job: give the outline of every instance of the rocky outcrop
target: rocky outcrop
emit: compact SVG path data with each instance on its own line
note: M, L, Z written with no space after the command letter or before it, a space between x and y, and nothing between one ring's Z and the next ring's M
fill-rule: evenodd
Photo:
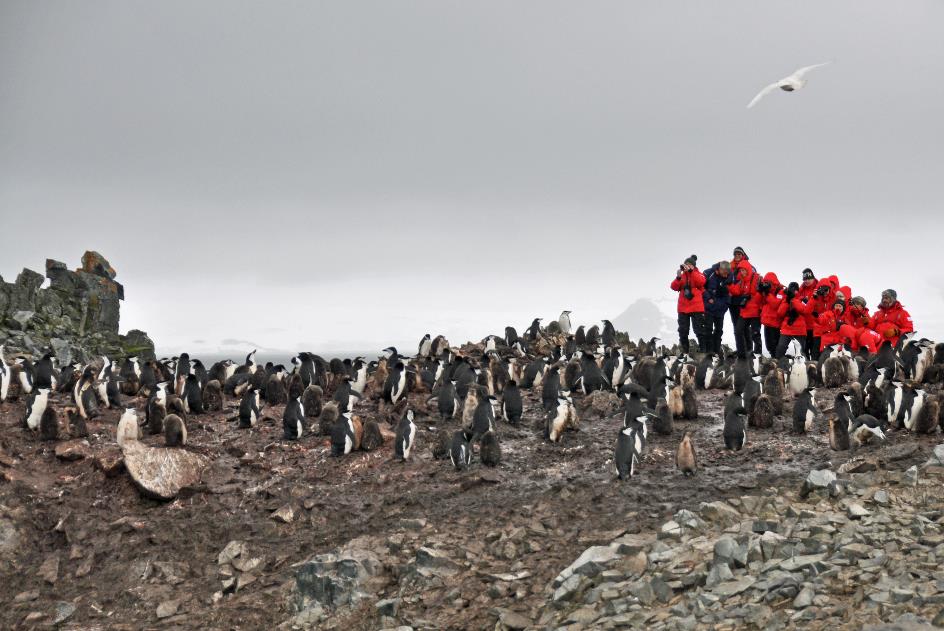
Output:
M155 499L168 500L175 498L182 488L197 484L207 464L206 459L200 455L178 449L148 447L136 441L127 442L123 450L125 467L136 485L145 495Z
M25 268L11 284L0 278L0 342L6 346L8 352L38 356L50 350L64 363L89 360L93 356L104 354L114 358L130 355L137 355L146 359L154 358L154 345L145 332L133 330L124 335L119 334L120 302L124 297L124 287L115 281L116 271L102 255L91 250L83 254L81 267L73 271L60 261L47 259L45 276ZM41 287L48 277L49 287Z

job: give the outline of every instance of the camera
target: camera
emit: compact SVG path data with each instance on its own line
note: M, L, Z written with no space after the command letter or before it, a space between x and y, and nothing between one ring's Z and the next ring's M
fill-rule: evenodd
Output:
M694 296L690 286L691 285L687 284L683 286L683 292L686 300L692 300Z
M771 288L771 283L768 281L761 281L758 285L758 289L761 293L765 293L765 294L769 292Z
M826 295L829 291L828 287L824 286L817 288L816 293L817 295L822 296Z

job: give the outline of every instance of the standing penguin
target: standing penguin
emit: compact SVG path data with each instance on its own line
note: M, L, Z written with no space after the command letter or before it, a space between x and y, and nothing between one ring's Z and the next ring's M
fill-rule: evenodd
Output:
M421 358L425 358L430 356L432 347L431 335L427 332L424 337L420 341L418 345L418 349L417 356Z
M220 382L214 379L207 382L203 390L202 395L203 404L206 411L222 411L223 407L223 397L222 388Z
M187 441L187 430L184 422L181 417L175 414L168 414L164 420L164 434L166 447L181 447L185 445Z
M725 415L723 433L725 448L730 450L739 451L742 449L747 439L745 426L746 424L745 410L743 406L738 406L727 411Z
M794 395L798 395L809 387L809 372L806 365L806 358L801 354L794 357L790 370L789 379L789 386L791 391Z
M24 426L31 430L35 430L39 429L41 420L49 403L49 388L37 388L31 394L28 400L24 422Z
M530 326L525 332L525 336L526 340L530 341L534 341L538 339L540 335L541 331L540 323L543 318L535 318Z
M499 465L501 460L501 446L497 434L494 430L490 430L483 435L480 442L480 459L483 465L491 467L495 467Z
M54 392L57 388L57 374L54 357L51 353L47 353L34 365L33 376L33 385L37 388L47 388Z
M925 401L921 410L912 428L915 433L924 434L932 433L937 427L940 416L940 401L939 397L928 397Z
M745 408L748 412L749 416L753 411L755 403L762 393L762 383L763 377L759 376L752 376L747 382L744 387L742 396L743 396Z
M350 454L354 450L359 447L359 442L358 435L360 428L360 421L349 412L342 415L338 421L334 425L331 436L332 455L337 456Z
M775 415L783 414L784 410L784 396L785 392L783 371L779 368L775 368L770 371L764 379L762 390L764 394L768 396L772 404Z
M9 392L9 388L11 380L11 372L9 367L6 362L4 349L4 345L0 344L0 403L5 402Z
M697 461L695 449L689 432L685 432L678 448L676 456L676 467L684 476L695 475L697 468Z
M565 396L559 396L557 400L557 404L552 410L547 413L545 420L545 428L544 437L551 442L560 442L563 432L567 428L571 413L570 409L571 403Z
M260 395L258 390L246 389L242 395L239 410L239 421L238 428L245 429L254 427L258 421L260 416Z
M146 423L151 434L160 434L163 430L163 421L167 414L167 398L166 385L163 381L155 387L145 405Z
M204 414L204 408L202 392L198 378L195 374L186 375L182 398L185 411L189 414Z
M571 324L570 315L571 311L565 309L560 315L558 321L561 333L568 336L571 332Z
M556 364L549 368L543 380L542 391L542 401L543 409L547 412L553 410L557 403L560 392L560 384L559 366Z
M121 417L117 426L117 430L116 439L119 446L124 447L128 442L137 441L141 439L136 408L131 407L125 410Z
M412 409L408 409L406 414L402 417L397 426L394 446L395 450L395 457L404 461L408 460L414 444L417 428L414 422L414 413Z
M481 399L474 412L472 426L473 441L478 441L486 432L494 430L495 424L495 414L496 398L493 396L486 396Z
M523 410L523 406L521 394L516 382L513 379L506 384L502 397L502 415L512 426L517 426L521 421Z
M471 438L471 433L466 430L457 430L453 435L450 445L449 454L450 460L455 469L460 471L468 468L471 463L472 451L470 442Z
M751 357L740 358L736 359L734 367L734 391L738 394L743 394L746 385L753 375L752 366L753 354Z
M640 462L647 438L646 423L646 416L637 418L633 425L621 429L617 437L614 460L618 475L618 479L624 480L629 478L636 474L636 468Z
M287 440L298 440L304 433L304 408L299 396L292 399L287 403L283 412L283 437Z
M844 451L850 449L850 444L848 430L848 426L837 418L829 417L829 444L831 449L835 451Z
M794 433L801 434L812 431L815 418L819 416L820 412L815 403L815 388L809 387L797 396L794 402L793 413L793 429Z
M321 415L323 405L322 402L323 391L320 386L315 385L311 385L304 389L302 400L302 404L306 417L310 418L314 418Z
M603 325L602 334L602 344L607 347L612 347L616 345L616 331L614 325L607 319L602 320Z
M32 393L34 385L33 384L33 364L28 358L22 357L18 357L14 360L19 369L18 376L19 384L21 391L24 395L28 395Z
M664 398L658 398L655 409L655 416L653 428L656 433L664 435L670 435L673 431L673 414L667 402Z
M59 440L59 415L56 410L52 405L46 405L46 409L43 411L43 415L39 422L39 436L40 440Z
M460 406L460 401L456 392L456 382L451 380L446 380L440 387L436 397L437 401L437 408L442 420L454 418Z
M909 387L903 393L901 418L902 426L909 431L915 431L917 421L921 418L921 413L927 399L926 392L921 389L917 389L913 387Z
M388 374L383 386L383 399L384 401L395 405L401 397L405 396L406 392L407 372L405 365L401 362L397 362L393 369Z

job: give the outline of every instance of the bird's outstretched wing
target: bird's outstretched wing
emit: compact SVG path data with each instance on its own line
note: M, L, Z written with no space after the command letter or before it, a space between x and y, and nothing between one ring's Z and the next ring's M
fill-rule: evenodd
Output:
M825 62L823 63L817 64L800 68L791 75L792 78L800 79L807 73L813 69L823 66L827 65L831 62Z
M779 87L781 83L780 81L769 85L762 89L750 102L747 106L748 109L752 108L753 106L765 96Z

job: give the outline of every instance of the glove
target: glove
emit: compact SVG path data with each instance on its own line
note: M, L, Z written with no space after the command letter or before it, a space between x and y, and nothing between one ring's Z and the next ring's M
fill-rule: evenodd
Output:
M884 330L884 337L888 339L890 339L896 336L897 334L897 329L893 327L891 327Z

